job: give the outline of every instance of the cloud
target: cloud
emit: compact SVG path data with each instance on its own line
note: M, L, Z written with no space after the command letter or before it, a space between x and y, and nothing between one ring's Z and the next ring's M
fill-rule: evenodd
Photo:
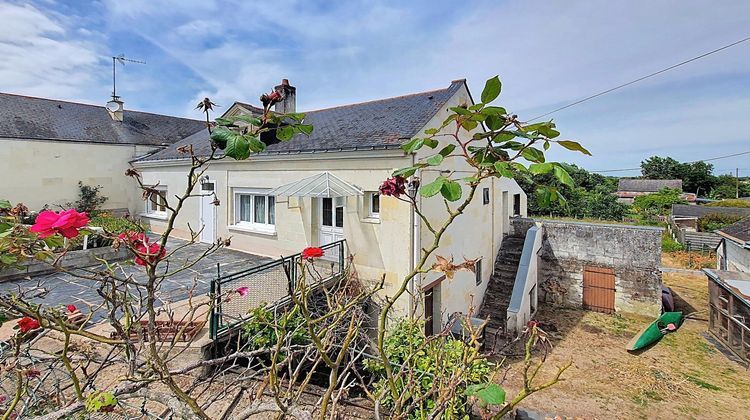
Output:
M100 47L86 39L91 34L82 34L61 20L47 15L32 5L19 5L4 3L0 5L0 26L4 27L0 34L0 54L3 58L0 62L0 90L37 96L85 100L92 97L91 87L99 82L98 76L102 74L102 61L98 52Z

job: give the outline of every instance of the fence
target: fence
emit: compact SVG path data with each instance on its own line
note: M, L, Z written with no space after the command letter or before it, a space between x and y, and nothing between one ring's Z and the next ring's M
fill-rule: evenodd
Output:
M689 231L679 226L672 220L668 219L667 224L669 231L674 239L681 244L693 251L698 251L702 250L709 251L713 251L718 245L721 239L720 235L710 232L699 232Z
M210 297L214 299L209 320L209 332L211 339L215 339L248 319L248 312L264 304L276 305L288 298L291 293L297 291L300 263L304 261L299 253L233 273L225 274L221 273L221 268L217 263L217 278L212 281L210 287ZM306 266L314 275L316 283L306 286L318 287L339 276L344 273L345 247L345 239L322 246L324 256L311 262ZM241 288L247 288L247 293L242 296L235 294L225 297L221 294Z

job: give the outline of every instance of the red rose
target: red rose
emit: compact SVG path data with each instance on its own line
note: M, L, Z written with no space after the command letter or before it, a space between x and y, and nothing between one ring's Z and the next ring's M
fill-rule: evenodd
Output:
M157 243L149 243L146 237L144 241L136 243L135 246L136 256L134 262L139 265L144 266L152 264L165 257L167 251Z
M36 319L29 317L23 317L16 322L21 333L26 333L33 330L40 328L40 324Z
M75 209L72 209L59 212L44 211L39 214L34 225L29 229L33 232L39 233L39 238L45 238L58 233L69 239L75 238L80 234L79 229L85 227L89 221L87 214L83 212L79 213Z
M66 306L68 312L72 313L77 311L77 309L75 305L70 304Z
M324 255L324 251L321 248L317 247L308 247L303 250L301 254L303 258L308 259L312 259L321 257Z
M130 231L118 234L118 239L125 242L135 243L140 242L147 240L144 233L140 232Z
M380 195L388 196L392 196L397 198L401 195L406 193L405 182L405 178L399 176L395 176L397 177L390 178L383 182L379 188Z

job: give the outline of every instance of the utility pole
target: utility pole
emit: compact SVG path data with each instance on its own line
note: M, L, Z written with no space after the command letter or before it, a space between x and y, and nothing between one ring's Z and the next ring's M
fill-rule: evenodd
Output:
M739 199L739 168L736 168L736 198Z

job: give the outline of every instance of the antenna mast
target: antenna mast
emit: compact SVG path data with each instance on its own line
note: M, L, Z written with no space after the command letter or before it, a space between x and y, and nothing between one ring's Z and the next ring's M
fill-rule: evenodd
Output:
M130 59L125 57L124 54L121 54L117 56L112 56L112 68L113 84L112 99L117 100L120 98L116 94L116 63L118 62L124 66L125 62L129 62L139 64L146 64L145 61Z

